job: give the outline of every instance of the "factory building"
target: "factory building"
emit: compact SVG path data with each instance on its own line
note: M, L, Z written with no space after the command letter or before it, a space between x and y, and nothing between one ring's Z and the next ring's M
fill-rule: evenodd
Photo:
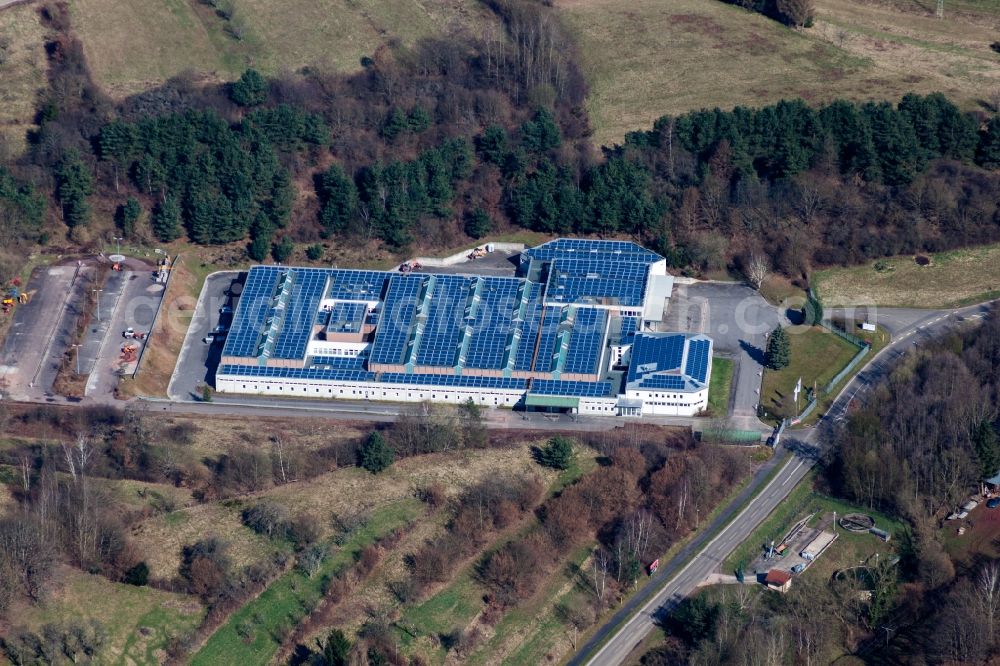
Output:
M460 403L470 399L483 406L617 416L694 415L706 408L713 342L703 335L660 331L674 282L662 257L631 242L558 239L520 253L516 277L259 266L249 270L215 379L218 392L354 400Z

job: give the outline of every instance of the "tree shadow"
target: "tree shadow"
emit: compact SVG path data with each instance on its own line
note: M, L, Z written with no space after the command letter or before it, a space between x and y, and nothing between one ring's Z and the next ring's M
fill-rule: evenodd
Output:
M785 311L785 316L793 326L798 326L804 324L806 320L805 314L805 310L800 308L787 308Z
M753 361L761 365L765 365L766 357L764 350L755 346L744 340L740 340L740 346L742 350L748 354Z

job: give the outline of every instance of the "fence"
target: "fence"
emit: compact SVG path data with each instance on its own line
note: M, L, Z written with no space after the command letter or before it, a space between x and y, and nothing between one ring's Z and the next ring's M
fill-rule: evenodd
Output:
M136 366L132 374L133 379L138 375L146 350L152 342L153 336L159 316L167 297L169 287L172 281L172 277L180 259L180 254L177 254L170 265L170 269L167 274L161 299L158 304L151 323L147 337L140 349L139 356L136 363Z
M852 359L824 388L824 393L829 393L849 374L868 353L870 349L867 345L862 347L856 355Z

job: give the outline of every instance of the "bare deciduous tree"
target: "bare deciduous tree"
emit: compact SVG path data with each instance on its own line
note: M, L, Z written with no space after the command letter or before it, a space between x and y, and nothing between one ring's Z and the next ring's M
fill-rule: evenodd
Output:
M746 277L756 290L760 290L763 282L768 276L770 272L770 266L766 257L755 253L750 256L746 264Z

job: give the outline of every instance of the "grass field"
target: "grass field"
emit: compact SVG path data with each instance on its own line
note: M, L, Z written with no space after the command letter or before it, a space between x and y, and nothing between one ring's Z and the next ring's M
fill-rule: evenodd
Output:
M791 414L796 411L792 396L797 380L802 379L803 390L799 398L800 409L806 405L805 389L815 384L820 391L858 353L858 348L830 332L818 327L811 327L800 332L790 331L788 335L791 346L791 363L781 371L765 370L763 378L761 405L771 413Z
M266 0L233 0L234 18L228 23L199 0L165 0L153 4L135 0L74 0L71 4L74 24L82 39L95 78L113 96L120 97L150 88L183 71L193 71L219 79L232 79L250 65L272 75L309 65L345 71L360 70L360 59L394 38L409 46L425 36L442 36L458 31L478 32L490 14L474 0L436 0L393 2L389 0L327 0L320 2L270 2ZM228 25L238 25L243 31L243 39L235 40L227 31Z
M625 4L614 0L556 0L579 39L591 87L589 107L598 143L620 142L627 131L646 128L658 117L701 108L759 105L794 96L816 103L839 97L855 99L896 99L906 92L944 91L967 109L979 108L984 97L1000 87L1000 59L989 50L1000 15L996 2L965 0L961 12L949 12L944 20L933 19L934 3L927 0L872 3L861 0L816 0L817 18L814 29L793 31L769 19L716 0L673 0L667 5L656 0L634 0Z
M47 63L44 48L44 29L40 22L36 6L26 4L5 9L0 14L0 106L0 161L20 154L26 146L26 132L32 128L38 93L46 84Z
M1000 297L1000 244L996 244L929 255L931 265L919 266L912 255L895 257L883 260L879 271L875 270L875 261L862 266L830 269L815 273L812 279L818 294L827 308L841 305L872 304L888 307L949 308Z
M18 623L36 632L43 624L63 622L76 619L83 620L97 619L108 633L108 639L99 663L112 664L147 664L164 663L166 655L164 649L170 639L195 627L201 619L203 609L195 598L148 588L109 582L103 577L87 574L68 567L61 567L58 571L56 589L45 604L27 606L8 616Z
M733 378L734 364L733 360L715 356L712 360L712 368L709 389L709 407L713 414L717 416L727 415Z
M294 627L318 602L322 596L325 582L352 563L365 546L414 520L422 511L418 500L409 499L382 508L374 513L365 524L350 535L349 539L332 553L313 577L308 577L296 570L289 571L273 583L258 597L233 614L225 625L216 631L190 662L194 666L227 663L238 663L247 666L254 664L267 665L280 645L276 638L282 631ZM242 626L249 626L249 634L245 640L237 629Z

